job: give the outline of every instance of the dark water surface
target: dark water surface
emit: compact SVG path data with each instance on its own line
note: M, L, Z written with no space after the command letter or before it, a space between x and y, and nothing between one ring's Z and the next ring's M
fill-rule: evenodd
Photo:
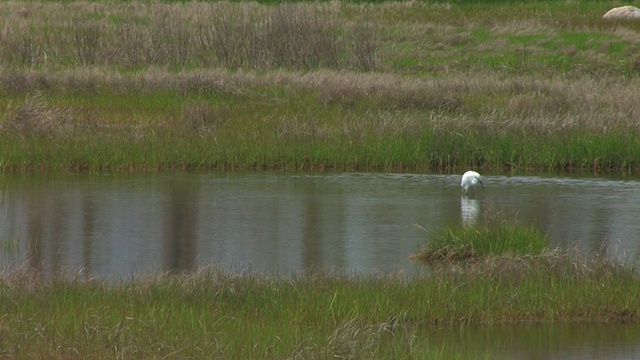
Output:
M0 227L0 258L2 270L10 270L25 263L48 270L82 271L88 275L112 279L126 278L135 273L193 269L201 265L219 264L223 269L287 275L312 267L358 274L400 269L410 275L420 271L420 267L408 260L408 256L427 242L429 233L448 225L481 221L485 212L500 212L503 217L537 225L547 234L554 245L577 248L585 252L597 252L626 261L634 261L640 249L640 179L621 179L515 176L485 176L486 190L479 189L473 197L461 197L458 175L386 174L355 173L319 174L253 173L244 174L177 173L173 174L53 175L5 175L1 178Z
M429 233L448 225L482 221L484 214L498 212L504 217L539 226L549 237L553 245L576 248L586 253L594 252L624 261L635 261L640 247L640 179L584 178L521 176L485 176L486 190L479 189L473 197L462 197L459 186L460 175L383 174L358 173L316 174L255 173L241 174L177 173L173 174L119 174L79 175L39 174L1 175L0 180L0 270L9 271L23 265L40 268L46 272L63 271L113 280L127 279L133 274L188 270L204 265L214 264L233 272L251 271L288 276L312 267L361 274L393 270L412 275L423 270L407 258L427 242ZM640 326L578 324L546 327L536 326L430 329L416 335L415 342L438 348L454 347L470 358L537 359L640 359Z
M636 324L630 325L618 324L614 325L600 324L559 324L550 326L532 325L462 327L434 329L429 332L424 337L431 346L448 347L456 349L455 353L462 353L462 358L477 359L542 360L567 360L606 359L623 360L640 359L640 326Z

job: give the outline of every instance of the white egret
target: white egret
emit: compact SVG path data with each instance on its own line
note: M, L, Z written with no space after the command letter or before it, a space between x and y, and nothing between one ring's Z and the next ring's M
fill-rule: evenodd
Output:
M484 186L481 179L481 175L477 172L473 171L468 171L463 174L461 182L461 187L464 194L468 194L469 190L474 190L478 183L479 183L484 190Z

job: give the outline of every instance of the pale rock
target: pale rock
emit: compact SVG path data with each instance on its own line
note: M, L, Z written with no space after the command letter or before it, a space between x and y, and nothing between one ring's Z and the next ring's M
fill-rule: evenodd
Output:
M603 15L603 19L635 19L640 18L640 9L636 7L632 6L624 6L620 7L617 7L610 10Z

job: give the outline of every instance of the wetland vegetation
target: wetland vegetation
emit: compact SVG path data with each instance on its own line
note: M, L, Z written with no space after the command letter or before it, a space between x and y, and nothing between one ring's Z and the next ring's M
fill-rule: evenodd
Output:
M477 260L492 256L520 256L524 255L539 256L550 250L546 236L533 226L523 226L511 221L501 220L484 221L474 226L461 225L444 228L435 233L428 236L428 244L422 249L410 257L414 260L418 260L428 264L439 263L452 263Z
M469 167L488 170L520 169L637 172L640 155L639 108L635 95L640 92L638 42L639 23L625 21L604 21L601 16L612 4L598 1L474 2L425 2L359 3L341 2L266 4L243 2L9 2L0 5L4 25L0 47L0 168L5 170L48 169L68 170L167 169L264 169L315 170L452 171Z
M3 315L0 330L0 350L5 357L23 357L29 354L40 358L99 357L193 357L214 356L218 358L482 358L492 354L459 353L460 348L429 342L429 332L445 327L527 324L623 324L637 321L640 308L640 282L634 270L600 259L576 260L561 252L547 252L537 256L497 256L464 264L437 266L426 275L408 279L400 273L364 276L313 272L290 278L270 278L260 274L231 275L214 268L205 268L193 274L161 276L108 285L98 281L60 279L19 271L4 276L0 286L0 310Z
M637 173L640 167L640 106L636 100L640 89L640 23L600 19L614 2L580 1L477 1L331 2L267 4L243 2L128 2L8 1L0 5L0 157L2 171L268 169L313 170L452 171L470 167L487 170L526 169ZM408 279L399 274L356 276L315 272L282 280L255 274L231 275L212 267L193 274L166 275L114 285L34 273L27 269L3 275L0 284L0 355L10 357L66 358L90 356L103 357L336 358L479 358L491 354L459 354L423 341L426 330L441 326L573 322L637 322L640 309L640 282L635 268L603 259L580 259L567 252L549 250L543 246L520 253L511 248L468 261L435 264L426 275ZM503 224L485 228L450 228L443 236L445 243L480 233L479 239L542 239L536 231Z

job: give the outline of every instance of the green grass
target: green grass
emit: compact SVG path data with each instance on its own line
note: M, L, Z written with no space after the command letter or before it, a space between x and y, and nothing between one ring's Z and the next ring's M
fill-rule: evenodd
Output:
M561 92L569 83L538 81L528 84L519 80L494 80L490 82L422 81L400 82L401 78L376 75L350 75L343 79L331 72L290 74L276 80L284 85L272 87L263 83L266 79L237 74L210 72L200 82L205 89L218 81L238 82L237 86L219 90L204 90L199 87L183 89L192 81L189 74L177 75L167 89L145 94L138 75L131 77L132 91L116 92L108 89L75 96L65 88L31 95L5 98L5 122L0 151L4 170L48 169L53 170L83 169L100 170L124 168L129 169L342 169L408 171L453 170L464 167L503 169L581 170L635 172L640 158L639 130L633 121L618 116L633 116L634 110L630 107L628 115L613 111L614 106L626 106L609 91L599 103L582 103ZM583 90L589 92L600 90L598 84L585 80ZM378 78L392 80L383 87L376 85ZM96 81L103 81L107 75L95 75ZM475 91L491 91L480 98ZM46 81L57 82L55 75Z
M418 260L428 263L469 261L496 256L538 256L550 250L546 236L532 226L526 227L504 221L499 223L493 222L470 226L447 227L430 236L428 244L414 256Z
M190 357L211 356L237 358L291 357L408 358L475 358L488 356L460 346L450 347L424 338L434 326L446 326L535 323L594 322L622 323L636 321L639 313L640 284L636 271L601 260L575 261L561 253L519 259L499 258L474 263L463 271L448 267L435 268L429 275L408 279L399 274L366 276L314 273L283 279L272 278L254 274L231 275L210 267L190 275L168 275L109 285L97 281L46 277L26 271L6 274L0 284L0 311L3 315L0 330L0 351L7 356L25 356L29 354L45 358L93 355L101 357L122 356L140 358L169 356Z
M635 172L637 168L640 145L636 134L623 133L605 138L596 134L588 134L579 140L571 139L556 150L544 146L556 138L536 141L527 137L499 137L488 143L483 143L482 136L473 133L442 139L440 132L428 131L418 135L357 138L340 136L327 140L318 135L309 134L295 139L278 138L277 134L263 132L266 138L254 133L241 133L235 130L232 134L220 133L203 137L170 137L166 135L149 135L139 138L134 132L105 134L108 130L100 135L99 142L92 136L52 140L47 138L30 138L28 142L18 138L5 139L0 145L2 153L2 166L5 171L19 171L35 169L60 171L71 170L103 170L132 169L145 170L182 169L200 170L247 169L332 170L448 171L470 166L477 168L504 169L581 170ZM586 149L582 142L590 142Z

